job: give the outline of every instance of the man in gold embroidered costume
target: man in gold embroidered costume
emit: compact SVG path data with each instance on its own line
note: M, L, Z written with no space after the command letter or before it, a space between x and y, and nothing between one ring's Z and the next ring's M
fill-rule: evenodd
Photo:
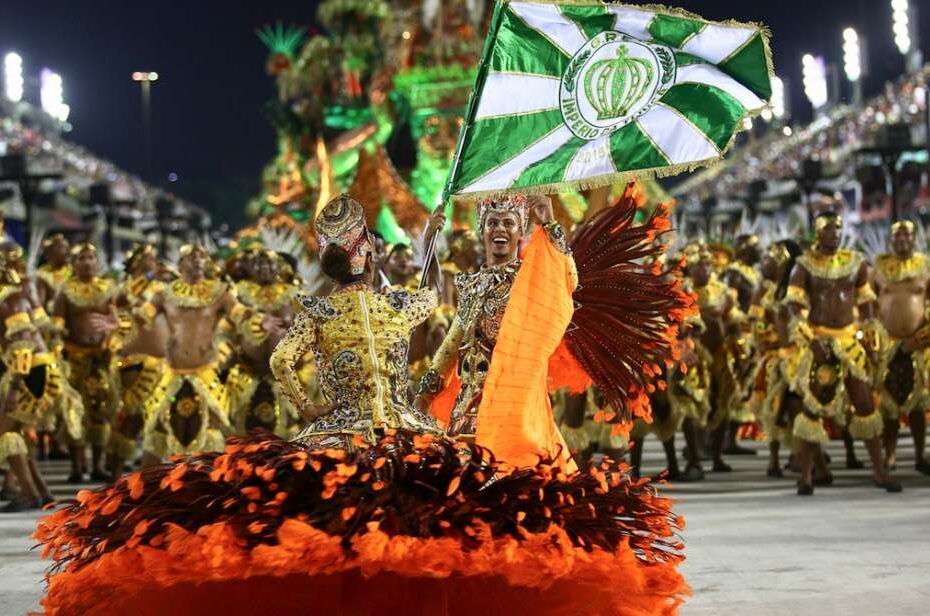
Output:
M230 371L227 381L231 403L231 419L237 433L243 435L255 428L264 428L282 437L287 437L289 428L298 421L299 416L273 376L270 367L270 358L286 329L290 327L300 306L298 299L299 288L282 277L281 266L284 262L278 254L269 250L259 250L252 257L252 279L241 280L237 286L239 301L257 314L270 315L280 320L280 329L272 334L263 330L257 318L246 328L242 328L236 345L237 361Z
M42 331L49 321L44 308L39 304L35 288L19 274L20 265L16 250L0 250L0 467L8 470L16 478L20 492L2 511L13 512L40 507L54 501L23 436L24 430L33 430L45 423L45 415L52 412L52 407L61 393L61 376L56 358L49 352Z
M723 460L722 451L734 398L739 390L734 363L734 349L741 336L741 327L744 316L739 306L736 292L723 283L714 272L713 255L703 247L698 246L686 253L688 261L688 274L693 290L697 295L704 329L699 341L712 360L710 393L711 405L710 414L705 424L710 439L709 446L714 472L729 472L732 468Z
M63 356L68 366L70 383L81 395L85 413L85 435L92 452L91 478L100 481L110 479L103 469L104 453L109 437L110 424L115 414L118 394L110 376L111 349L108 344L111 332L100 324L115 317L119 288L115 281L98 275L98 256L96 248L91 244L82 242L71 249L72 277L64 282L54 302L53 315L62 321L65 329ZM82 444L71 443L70 447L72 458L72 473L68 481L76 483L82 481L86 466Z
M166 362L161 379L146 403L146 422L143 441L144 465L151 465L168 456L199 451L216 451L223 449L225 433L230 432L228 391L218 377L215 339L221 321L225 317L237 328L258 327L271 334L280 330L278 319L254 314L239 302L227 282L206 277L209 256L200 245L187 245L181 248L178 266L181 276L156 293L134 312L143 326L150 326L159 315L163 315L167 326Z
M320 242L322 271L339 286L328 296L315 296L302 299L303 308L271 357L271 369L293 404L309 422L297 436L298 441L311 448L354 448L358 437L373 443L385 429L404 429L419 432L441 432L433 418L410 405L408 395L408 363L409 337L412 330L427 319L438 303L436 291L429 289L412 292L402 289L381 293L376 290L373 240L365 224L363 206L347 195L340 195L328 203L316 220L316 230ZM325 403L319 406L309 398L299 377L297 364L307 350L313 350ZM440 210L431 219L427 236L441 228L444 221Z
M478 428L478 413L497 338L513 284L522 263L519 253L531 210L541 225L550 243L570 261L571 255L563 229L554 219L551 202L547 197L515 195L503 198L482 200L478 205L479 228L485 249L485 264L476 271L458 273L455 282L458 298L455 317L444 342L434 357L432 366L422 378L418 388L417 406L422 409L428 408L436 396L450 381L453 371L461 386L455 399L447 431L451 435L474 439Z
M731 348L734 354L732 359L735 379L733 396L730 402L730 414L723 452L728 455L755 455L755 449L742 447L738 444L737 437L741 426L756 421L749 400L752 389L752 380L755 374L760 360L757 350L751 343L753 339L748 321L744 321L742 334ZM760 284L760 272L756 269L762 258L762 249L758 234L745 234L737 238L734 258L726 267L722 276L725 283L736 292L738 305L742 314L746 314L749 310L756 292Z
M928 373L930 369L930 324L928 320L928 294L930 290L930 258L925 254L915 251L915 229L913 223L904 220L891 226L891 253L881 255L876 259L874 280L878 297L879 316L890 338L883 355L882 368L879 374L881 399L880 409L885 418L885 433L886 465L895 465L895 452L901 419L907 416L913 436L916 454L915 469L930 476L930 464L924 456L926 424L926 412L930 404Z
M792 442L788 408L799 401L793 392L797 355L797 348L791 339L789 328L791 316L783 302L794 262L801 249L794 242L782 241L771 244L767 249L761 265L762 278L753 299L748 315L755 346L759 355L759 362L753 375L752 392L752 405L753 413L761 423L769 445L769 460L767 475L773 478L783 478L779 455L782 443L791 446Z
M787 300L792 306L797 322L792 329L801 349L796 386L803 397L804 410L794 418L793 435L799 442L797 455L803 471L798 483L798 495L813 494L813 468L816 458L821 455L820 445L829 439L822 420L829 418L841 425L848 424L849 435L863 440L869 453L874 484L890 492L900 491L902 486L887 473L882 455L881 440L883 420L872 399L872 364L877 355L880 324L874 319L873 307L876 297L869 281L869 267L860 253L841 247L842 217L834 212L823 212L815 218L816 244L799 258L792 274ZM850 415L848 409L851 402L854 412Z
M36 287L41 305L49 311L52 307L52 302L66 280L71 279L72 273L70 258L70 245L67 239L61 234L54 234L42 242L42 250L43 262L36 271Z
M144 244L138 246L127 254L123 265L127 276L124 283L117 336L118 348L114 369L119 385L119 405L108 442L108 468L114 481L120 477L125 461L134 459L136 452L136 441L141 434L145 423L145 406L160 381L166 350L168 326L163 315L146 323L138 323L131 314L151 299L164 288L164 284L155 278L159 268L157 251L152 245Z

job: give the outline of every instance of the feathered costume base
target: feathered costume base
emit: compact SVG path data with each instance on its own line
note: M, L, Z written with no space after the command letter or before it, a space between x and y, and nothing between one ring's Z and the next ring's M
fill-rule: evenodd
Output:
M82 491L75 501L41 520L34 536L55 562L48 574L48 591L42 606L52 615L320 614L499 615L672 615L689 591L676 566L683 558L677 534L683 523L647 481L632 481L623 466L610 462L567 476L545 460L530 469L509 470L478 446L435 437L391 432L370 448L360 441L355 453L333 450L308 451L266 433L230 440L225 452L198 455L136 473L99 492Z

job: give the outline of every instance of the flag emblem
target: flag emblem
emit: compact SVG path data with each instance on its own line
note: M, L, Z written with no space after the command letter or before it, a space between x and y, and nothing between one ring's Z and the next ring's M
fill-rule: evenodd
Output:
M588 40L575 54L563 74L560 95L560 107L564 121L574 135L583 140L591 141L613 133L649 110L656 100L661 98L674 82L675 66L674 53L667 47L643 42L616 31L605 31Z

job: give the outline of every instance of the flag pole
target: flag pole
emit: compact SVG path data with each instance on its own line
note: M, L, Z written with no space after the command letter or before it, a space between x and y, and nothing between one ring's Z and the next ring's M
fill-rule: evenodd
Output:
M466 113L447 180L440 200L448 207L452 201L452 191L461 160L461 154L467 139L468 131L474 120L477 110L478 97L486 79L492 53L499 29L504 5L507 0L496 0L494 10L478 67L478 72L475 84L470 95ZM420 290L426 286L430 268L434 256L436 240L440 231L437 231L430 240L427 248L426 259L419 286Z

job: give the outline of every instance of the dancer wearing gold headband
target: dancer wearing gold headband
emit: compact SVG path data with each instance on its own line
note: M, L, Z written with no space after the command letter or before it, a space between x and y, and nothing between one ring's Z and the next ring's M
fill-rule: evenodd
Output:
M167 343L168 327L163 316L144 323L137 322L132 316L134 312L164 289L164 284L156 278L159 268L157 250L151 244L143 244L136 247L125 256L124 267L127 276L123 286L120 321L117 339L118 352L114 366L119 385L119 406L115 417L108 444L108 465L111 476L115 480L121 475L125 461L133 459L136 453L136 442L145 424L145 407L161 378Z
M41 304L49 311L52 307L52 302L64 283L72 277L70 254L71 247L67 239L60 233L46 238L42 243L42 263L36 271L36 286Z
M145 454L143 464L151 465L168 456L199 451L217 451L223 448L225 434L230 432L228 391L218 377L215 339L222 319L226 318L238 329L255 327L267 333L279 333L282 324L277 318L256 314L239 303L226 281L206 278L210 255L200 245L187 245L181 248L178 264L180 278L168 284L135 310L135 315L141 326L149 327L162 315L167 325L166 360L161 379L145 403L146 421L143 444Z
M729 403L730 407L723 452L727 455L755 455L755 450L740 446L737 439L740 427L756 421L749 400L752 390L752 379L755 374L760 360L757 350L752 344L752 332L747 319L742 322L742 335L737 338L731 348L734 379ZM758 235L753 233L739 236L737 240L734 260L728 264L722 276L723 281L732 289L736 291L738 304L742 315L749 311L760 283L760 273L757 268L762 258L762 249Z
M710 397L711 403L710 414L704 422L709 440L708 449L713 461L712 471L717 472L728 472L733 469L723 459L724 441L735 397L740 389L734 359L745 315L740 309L736 291L730 288L720 280L714 272L713 254L700 246L688 252L688 274L693 290L697 295L700 314L704 329L700 337L702 345L712 359ZM688 458L695 459L690 452Z
M793 444L790 421L790 408L798 409L799 398L794 392L798 350L790 335L789 328L791 316L784 302L795 261L801 249L792 241L781 241L771 244L767 249L761 265L762 278L748 315L751 324L755 346L758 350L760 357L752 382L752 408L755 415L762 424L769 446L769 459L767 475L774 478L783 478L779 455L782 443L789 446Z
M440 417L448 422L447 429L450 435L477 438L479 433L479 411L492 357L516 276L522 265L518 252L527 228L529 213L533 213L545 233L535 241L545 243L564 256L567 288L573 289L577 282L577 275L562 228L554 219L551 202L547 197L525 197L518 195L499 199L485 199L478 204L479 229L485 248L485 265L477 271L461 273L455 278L458 300L455 318L444 342L435 355L432 366L422 379L418 391L418 406L425 410L453 377L460 384L449 418L444 411L439 412ZM569 450L552 420L550 425L538 425L538 433L534 435L539 453L567 456ZM480 436L477 442L493 448L499 456L506 454L504 443L482 443ZM486 425L481 427L492 439L496 428ZM522 452L523 456L534 455L531 450Z
M24 430L35 430L48 422L46 418L61 393L61 376L56 359L48 350L42 331L48 324L48 318L38 302L36 291L30 282L21 277L21 251L5 249L0 251L0 467L9 470L18 482L19 495L3 508L1 512L14 512L41 507L54 501L23 436Z
M110 375L111 349L108 344L112 330L105 325L115 318L119 289L115 281L98 275L98 252L92 244L82 243L71 248L71 265L74 275L64 282L54 302L53 314L64 326L64 358L68 366L70 383L81 395L85 413L85 437L92 453L91 478L98 481L109 480L104 470L104 451L109 439L110 426L118 403L118 393ZM86 466L83 444L71 443L72 471L69 482L76 483L82 481Z
M787 301L792 305L795 322L791 330L801 350L797 375L797 387L803 398L804 410L794 418L793 434L798 440L798 457L803 471L798 483L798 495L813 495L813 466L822 455L821 445L829 439L822 420L829 418L840 425L847 425L851 437L864 440L871 460L873 480L876 486L891 492L901 492L901 485L890 476L885 467L881 444L883 420L873 401L871 383L882 327L874 317L875 294L869 281L869 267L860 253L841 247L843 222L840 214L825 212L815 218L816 244L799 258L791 278ZM850 402L854 411L849 413Z
M875 282L878 295L879 316L890 337L890 343L886 347L879 376L881 398L880 408L885 418L885 436L886 464L894 467L896 447L901 418L907 417L913 436L916 455L915 468L921 473L930 475L930 464L925 457L926 412L930 404L930 392L928 388L928 371L930 367L930 323L928 319L928 294L930 290L930 260L925 253L915 252L915 228L909 220L891 225L891 253L878 256L875 265Z
M243 435L256 428L263 428L283 437L287 436L290 428L299 422L299 415L273 376L270 366L270 359L275 348L291 325L300 307L298 296L301 289L282 276L282 263L286 264L276 252L269 250L258 250L251 257L252 278L239 281L237 287L239 301L257 314L268 315L280 320L280 329L272 334L261 328L257 318L247 328L241 328L237 345L237 363L231 368L227 381L231 403L231 420L237 434Z

